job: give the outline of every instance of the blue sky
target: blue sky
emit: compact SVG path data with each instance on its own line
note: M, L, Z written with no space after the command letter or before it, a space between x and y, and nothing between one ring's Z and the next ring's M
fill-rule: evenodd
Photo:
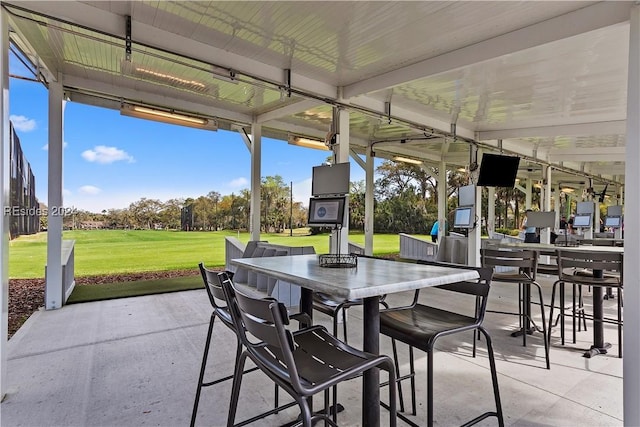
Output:
M219 131L213 132L122 116L119 111L67 102L64 115L64 205L94 212L112 208L124 208L143 197L165 201L171 198L202 196L213 190L225 195L249 188L250 172L250 154L238 132ZM48 94L46 88L38 83L12 78L10 82L10 118L15 127L23 149L36 178L36 192L39 200L47 203ZM330 152L292 146L283 141L263 138L262 158L262 176L280 175L286 183L293 182L294 200L307 204L310 196L312 167L323 164ZM352 160L351 169L351 181L364 180L364 171ZM11 73L23 76L31 76L16 64L15 58L11 58Z

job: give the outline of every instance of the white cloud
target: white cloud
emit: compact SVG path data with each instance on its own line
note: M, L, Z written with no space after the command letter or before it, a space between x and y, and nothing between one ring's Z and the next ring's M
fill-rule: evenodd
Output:
M95 162L103 164L109 164L114 162L123 160L131 163L134 162L134 158L124 151L115 147L111 147L100 145L91 150L87 150L82 153L82 157L89 162Z
M244 178L245 177L241 177L233 180L229 183L229 186L235 188L245 187L248 186L249 182L248 179Z
M24 116L20 115L10 115L10 120L13 124L15 129L22 132L28 132L33 131L36 127L36 122L34 119L30 119Z
M293 199L297 202L301 202L303 206L308 206L309 200L311 196L311 190L312 178L307 179L293 184Z
M48 143L46 144L42 147L43 150L48 151L49 144ZM63 141L63 149L67 147L68 145L69 144L65 141Z
M89 185L84 185L79 188L79 192L80 194L89 195L96 195L102 192L103 191L99 188L95 186Z

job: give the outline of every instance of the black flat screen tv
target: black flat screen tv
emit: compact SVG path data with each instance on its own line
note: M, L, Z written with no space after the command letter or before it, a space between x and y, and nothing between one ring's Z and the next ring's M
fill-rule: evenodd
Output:
M482 156L482 161L480 167L477 185L488 187L514 187L519 164L520 158L516 156L507 156L487 153Z
M473 228L475 223L475 213L473 207L460 207L455 210L454 217L454 221L453 228Z
M326 196L345 195L349 193L350 181L350 162L345 162L332 165L317 166L312 168L312 196Z
M346 197L325 197L323 198L311 198L309 203L308 218L307 226L320 227L332 227L341 226L343 222L346 201Z

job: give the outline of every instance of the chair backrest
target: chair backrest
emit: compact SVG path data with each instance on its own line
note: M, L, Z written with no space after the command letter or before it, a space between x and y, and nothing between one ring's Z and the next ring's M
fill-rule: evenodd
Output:
M305 390L299 377L293 355L295 343L292 333L284 326L289 324L289 316L285 305L273 298L254 298L237 289L227 275L223 272L218 274L239 338L257 365L276 374L290 382L294 389L299 392L304 392Z
M520 249L510 250L501 250L484 248L480 250L481 254L481 262L482 266L495 268L500 267L507 267L518 268L521 272L525 272L530 279L535 280L538 261L538 253L533 250Z
M486 309L487 299L489 293L491 281L493 276L493 267L477 267L448 263L419 260L417 263L419 264L458 268L477 271L480 277L475 281L463 281L439 286L436 288L454 292L475 296L480 298L480 304L479 309L476 313L476 319L482 323Z
M564 269L570 268L581 269L599 270L611 272L616 272L622 275L623 265L623 254L614 252L602 251L580 251L559 249L557 252L557 261L559 274L563 273Z
M225 306L218 303L218 301L224 302L226 299L218 277L218 272L206 268L203 262L199 263L199 267L206 291L209 298L211 304L213 308L224 308Z
M451 267L469 270L474 270L478 272L480 278L475 281L465 281L437 286L438 289L443 289L461 293L483 297L488 294L491 280L493 275L493 268L489 267L478 267L449 263L424 260L418 260L417 264L438 266L445 267Z

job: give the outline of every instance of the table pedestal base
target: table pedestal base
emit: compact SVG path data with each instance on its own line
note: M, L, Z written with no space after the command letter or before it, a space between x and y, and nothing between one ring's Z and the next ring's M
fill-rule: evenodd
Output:
M338 403L337 405L333 406L333 405L328 408L328 411L323 410L317 411L316 410L315 414L328 414L332 415L335 413L339 413L344 411L345 409L343 405ZM284 424L279 427L291 427L300 423L302 419L300 414L300 416L294 420L285 424Z
M524 332L524 328L522 328L520 329L515 331L510 334L511 337L517 337L522 336ZM533 333L537 331L535 327L530 327L532 328L527 329L527 335L533 335Z
M611 344L605 342L602 347L591 346L590 350L584 353L583 357L587 358L591 358L598 355L602 354L606 354L608 349L611 348Z

